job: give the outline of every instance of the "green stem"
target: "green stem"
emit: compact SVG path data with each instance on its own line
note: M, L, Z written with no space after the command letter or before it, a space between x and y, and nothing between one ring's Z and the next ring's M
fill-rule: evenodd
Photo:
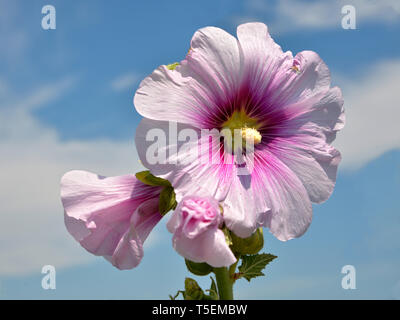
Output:
M240 255L236 255L237 261L233 264L230 266L229 271L230 276L233 280L233 284L235 282L235 278L234 280L233 276L236 270L236 268L240 258Z
M220 300L233 300L233 281L230 276L228 269L226 267L223 267L219 268L214 268L213 272L215 273L216 277L216 279Z

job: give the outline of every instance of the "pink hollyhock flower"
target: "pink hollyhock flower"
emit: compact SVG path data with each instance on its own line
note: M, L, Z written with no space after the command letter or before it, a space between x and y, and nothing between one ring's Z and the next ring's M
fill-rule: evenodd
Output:
M142 161L153 173L169 180L175 189L178 201L184 194L193 194L191 187L207 186L214 197L223 203L225 225L240 237L250 236L259 226L266 226L280 241L302 236L312 221L312 209L311 202L320 203L328 199L334 189L337 168L341 158L340 153L330 145L339 130L344 126L344 114L342 94L338 87L331 88L329 69L317 54L311 51L303 51L293 57L291 52L283 52L270 36L265 25L261 23L246 23L237 28L237 39L219 28L209 27L201 29L194 34L189 52L184 60L177 66L161 66L141 82L134 98L135 107L142 116L146 117L137 130L136 144ZM196 129L238 129L254 138L253 170L249 176L239 176L237 165L224 163L206 164L202 161L202 155L190 162L179 161L179 153L174 160L178 160L177 165L160 166L146 161L145 138L149 128L163 125L161 121L176 121L181 125L186 125ZM199 138L198 143L208 151L208 140ZM227 151L218 145L213 151L223 155ZM189 175L191 179L181 179L184 174ZM199 148L194 143L192 148Z
M223 219L218 202L214 199L209 197L187 196L182 199L167 224L167 228L173 235L173 246L177 252L186 258L194 262L205 262L214 267L220 267L232 265L236 260L226 241L223 231L219 227L223 224Z
M150 232L162 217L158 211L159 196L162 188L145 185L133 175L128 175L113 177L103 177L86 171L70 171L63 176L61 182L61 197L65 212L65 223L68 231L86 250L95 255L102 256L119 269L130 269L136 267L140 262L143 256L143 244Z

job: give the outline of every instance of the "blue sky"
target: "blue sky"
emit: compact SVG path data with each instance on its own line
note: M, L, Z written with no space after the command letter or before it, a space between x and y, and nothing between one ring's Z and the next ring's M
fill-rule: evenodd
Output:
M140 80L160 65L182 60L188 49L191 37L197 29L209 25L220 27L235 35L236 25L246 21L262 21L268 25L274 38L284 49L295 53L304 50L313 50L319 53L331 69L333 83L343 89L347 118L346 128L340 134L335 145L344 153L334 194L326 203L314 207L314 221L304 237L282 243L265 231L265 250L279 256L268 268L266 277L253 280L250 286L244 279L236 285L236 294L239 298L262 299L284 298L361 299L400 299L400 206L398 202L400 187L400 131L397 126L400 115L400 99L397 91L400 81L400 9L398 1L310 1L294 0L272 1L146 1L22 1L0 0L0 209L0 299L129 298L163 299L183 286L183 279L187 274L182 258L173 251L164 221L158 225L146 246L145 257L137 269L121 272L101 258L93 257L77 245L65 230L59 195L59 180L63 173L72 169L85 169L105 175L115 175L135 172L140 169L133 143L134 133L140 118L133 107L132 98ZM45 291L41 287L41 267L48 264L55 265L57 272L57 289ZM50 3L56 7L57 29L46 31L41 28L41 7ZM341 29L341 6L353 3L357 14L357 30ZM341 267L349 264L355 266L357 273L357 290L341 289ZM206 286L210 280L206 277L198 280Z

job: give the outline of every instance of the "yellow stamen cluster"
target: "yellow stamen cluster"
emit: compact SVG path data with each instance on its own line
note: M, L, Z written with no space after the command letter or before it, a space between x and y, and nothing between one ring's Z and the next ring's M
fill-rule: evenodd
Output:
M261 143L262 137L259 131L254 128L241 128L242 138L245 145L249 145L247 144L252 143L255 145L259 145L257 144Z
M262 142L262 136L258 130L259 126L259 122L257 119L249 117L244 110L239 110L241 111L236 111L230 116L228 120L223 123L222 128L230 130L233 138L235 139L235 131L239 130L239 134L241 134L242 142L233 141L233 148L236 149L236 146L240 146L245 147L251 144L256 145Z

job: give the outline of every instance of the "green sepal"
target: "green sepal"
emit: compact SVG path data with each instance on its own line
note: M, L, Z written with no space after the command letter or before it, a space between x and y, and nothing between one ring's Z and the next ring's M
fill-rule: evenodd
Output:
M232 232L230 233L232 244L232 250L236 253L240 254L241 255L250 255L258 253L263 247L264 245L264 241L263 232L262 228L258 228L254 234L247 238L241 238L237 236Z
M169 186L165 187L164 187L160 194L159 201L159 213L163 216L171 210L175 209L177 204L176 200L176 196L173 187Z
M164 215L171 210L176 208L177 203L176 200L176 196L174 190L169 181L152 175L149 170L136 173L136 178L145 184L151 186L157 186L164 187L160 193L159 202L159 214Z
M175 70L175 68L180 64L177 62L174 63L166 65L167 69L171 70Z
M151 174L150 171L146 170L148 171L142 171L135 174L136 178L142 182L147 185L154 186L171 186L171 183L167 180L157 177Z
M239 267L239 273L235 276L239 278L243 277L250 282L251 279L260 276L264 276L264 273L262 271L266 266L268 264L276 258L278 257L271 254L261 253L263 254L248 255L242 256L242 263Z
M231 246L233 244L231 234L231 233L226 227L222 229L223 232L225 236L225 240L228 246Z
M187 267L188 270L192 273L198 276L204 276L209 274L213 269L211 266L206 263L198 263L185 259L185 263Z

